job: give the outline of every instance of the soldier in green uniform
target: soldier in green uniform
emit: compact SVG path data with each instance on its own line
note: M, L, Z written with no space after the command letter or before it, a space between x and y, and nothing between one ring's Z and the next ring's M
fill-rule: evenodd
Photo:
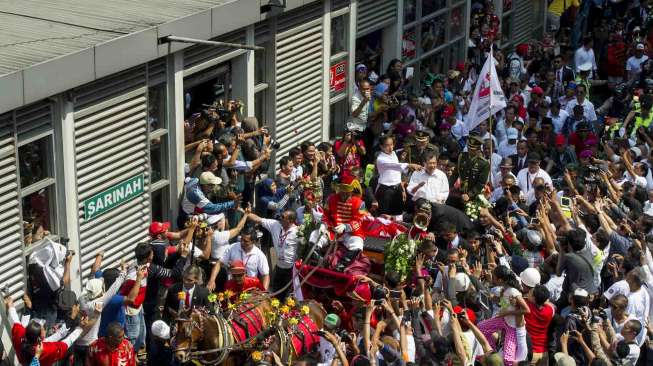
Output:
M458 160L458 171L460 182L461 199L466 203L475 199L478 195L482 193L489 176L490 168L489 162L482 156L481 147L483 142L480 136L472 135L468 141L468 151L461 154Z
M418 164L423 165L425 156L429 154L439 155L439 151L438 147L430 143L429 142L429 135L423 131L416 131L412 137L411 135L413 141L406 144L404 151L401 156L403 162L411 164Z

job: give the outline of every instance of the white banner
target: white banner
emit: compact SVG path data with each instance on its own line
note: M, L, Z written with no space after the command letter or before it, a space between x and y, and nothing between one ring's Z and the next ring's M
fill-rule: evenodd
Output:
M479 75L474 91L469 111L465 119L466 127L470 131L483 121L487 119L494 114L506 107L506 102L496 70L492 49Z

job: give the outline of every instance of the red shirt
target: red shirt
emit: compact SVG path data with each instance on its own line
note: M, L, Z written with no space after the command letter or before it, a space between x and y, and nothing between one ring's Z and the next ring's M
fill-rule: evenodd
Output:
M87 358L90 362L89 366L136 366L136 359L133 347L127 339L123 339L120 345L115 349L109 350L103 336L92 343L89 347Z
M555 311L554 307L550 304L546 304L538 309L536 305L527 300L526 302L530 309L530 313L524 314L526 328L528 333L531 337L532 345L532 353L542 353L547 351L547 345L548 341L547 336L547 331L550 323L554 315Z
M228 290L234 292L234 294L238 294L248 289L253 288L257 288L265 292L265 289L258 278L254 277L250 277L246 276L243 281L242 285L240 285L233 280L228 280L225 284L225 290Z
M60 360L64 359L68 348L65 342L43 342L43 350L39 359L40 365L43 366L49 366ZM19 362L24 365L30 365L31 359L25 359L20 351L24 338L26 332L24 327L19 323L15 323L12 328L12 345L16 351Z
M577 156L584 150L590 148L590 146L585 142L592 139L595 141L599 140L593 132L588 132L583 140L576 131L570 134L569 140L569 144L574 145Z

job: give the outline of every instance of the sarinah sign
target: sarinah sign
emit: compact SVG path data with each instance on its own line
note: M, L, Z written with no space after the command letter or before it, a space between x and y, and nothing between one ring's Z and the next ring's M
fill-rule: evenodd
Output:
M341 92L345 90L346 82L346 71L347 67L346 61L342 61L330 67L330 93L337 93Z
M84 219L89 220L97 217L143 194L144 190L144 174L140 174L109 188L102 192L88 199L83 202L84 212Z

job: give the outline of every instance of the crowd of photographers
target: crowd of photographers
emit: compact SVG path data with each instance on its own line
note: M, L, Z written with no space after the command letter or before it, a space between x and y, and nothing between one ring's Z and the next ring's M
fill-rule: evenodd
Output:
M281 298L293 297L293 266L299 258L322 264L320 239L331 232L345 249L329 269L350 275L372 289L369 299L351 295L321 303L327 312L319 346L293 362L297 365L643 365L653 362L653 255L653 173L653 62L646 56L651 50L647 0L583 4L578 14L573 4L552 2L548 12L556 33L547 34L543 41L519 45L508 55L497 49L501 29L491 2L473 4L469 57L442 74L427 73L415 81L400 60L393 60L385 70L371 70L363 63L356 65L355 88L343 136L333 142L304 142L281 157L270 130L252 117L243 117L240 101L219 102L187 116L185 127L187 173L176 231L166 222L152 222L149 241L135 247L135 262L104 269L100 252L90 273L83 275L84 291L80 296L69 290L71 254L53 245L47 255L30 260L28 285L20 316L10 296L4 300L12 327L13 353L22 365L134 365L138 363L176 365L171 329L181 307L206 307L211 293L238 293L255 287ZM480 70L492 46L508 107L469 131L467 114ZM410 230L385 243L385 271L352 271L367 260L364 240L375 235L359 226L361 221L404 225ZM591 13L587 31L580 38L565 26Z

